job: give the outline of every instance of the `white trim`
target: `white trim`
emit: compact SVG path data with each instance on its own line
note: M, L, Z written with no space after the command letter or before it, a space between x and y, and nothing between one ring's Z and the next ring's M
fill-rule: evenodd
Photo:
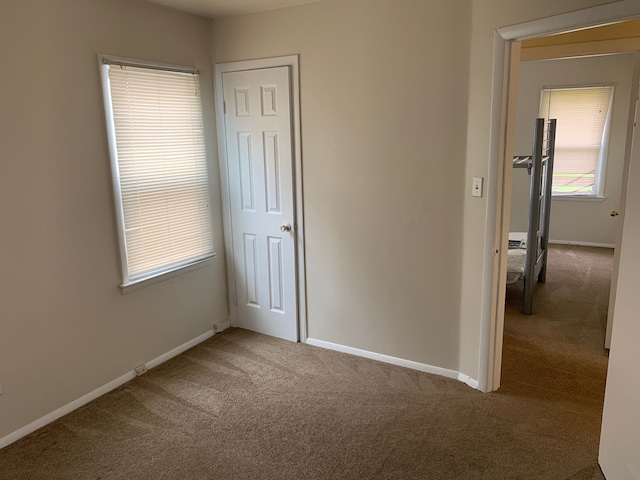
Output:
M522 48L522 61L531 61L581 57L625 53L631 53L640 50L640 38L631 38L627 39L620 39L589 42L559 45Z
M160 356L155 358L144 364L148 370L154 368L159 365L169 360L201 343L214 336L215 334L214 330L212 329L205 333L173 349Z
M120 186L121 184L120 179L114 120L108 65L104 63L106 57L102 55L98 55L99 65L102 85L103 99L105 111L105 118L107 133L112 180L112 186L114 194L118 236L119 243L118 248L120 259L122 280L125 281L129 279L129 273L126 250L126 242L124 230L124 217L122 197Z
M511 41L520 40L587 28L592 26L618 22L640 17L640 9L637 0L621 0L621 1L507 27L496 29L494 45L493 80L492 90L494 94L501 89L503 75L518 67L503 61L503 53ZM506 263L506 249L499 250L497 266L492 269L490 261L501 238L495 238L490 242L485 243L490 247L485 253L485 270L483 279L485 283L481 313L481 329L479 371L479 389L483 391L494 391L499 388L502 351L502 329L504 322L504 311L499 300L500 296L491 294L502 290L500 272ZM494 184L497 196L503 200L487 204L487 235L497 235L504 238L508 235L508 220L504 222L505 212L505 196L508 184ZM499 167L499 157L495 154L513 139L508 137L501 140L491 131L489 171L496 171ZM501 109L495 109L495 100L491 115L491 125L503 120ZM503 95L498 101L508 101ZM502 158L506 162L512 159Z
M611 249L615 248L615 244L598 243L590 242L574 241L560 240L556 240L550 239L548 243L552 244L570 245L581 246L594 247L607 248L611 248Z
M623 166L623 171L622 186L619 199L620 213L619 220L617 226L610 294L609 299L609 305L605 338L605 348L610 349L613 324L615 316L615 310L620 262L620 256L622 248L622 240L624 228L625 211L627 207L628 179L629 177L631 160L633 155L635 125L640 122L640 109L638 109L638 100L640 93L638 90L640 81L640 50L634 53L635 60L632 83L632 90L629 107L626 142Z
M98 398L107 393L123 385L137 376L135 370L131 370L123 375L65 405L4 437L0 438L0 449L1 449L62 417ZM165 362L213 336L215 331L211 330L199 336L144 364L148 370Z
M214 323L213 330L215 333L219 333L231 327L230 322L230 321L226 321L226 322L215 324Z
M204 259L195 261L178 267L168 271L161 272L152 276L143 278L129 283L120 285L122 295L128 294L149 286L163 282L170 279L178 277L199 269L213 265L213 259L218 256L214 253Z
M118 65L136 67L142 67L152 69L172 71L193 74L200 74L199 70L193 67L178 65L166 64L162 63L115 56L102 54L98 54L99 63L102 65Z
M507 43L496 33L494 37L494 57L493 61L494 79L491 98L491 114L489 178L488 184L497 186L487 189L487 200L485 244L490 247L485 253L484 263L482 303L478 377L479 389L484 392L492 391L498 388L500 377L502 356L495 353L502 350L505 288L507 277L506 260L499 254L508 250L509 217L510 203L505 201L505 193L511 185L512 171L513 142L512 138L515 122L509 122L510 118L515 118L515 105L502 99L512 98L514 102L517 97L517 81L519 72L517 68L508 68L512 63L519 64L520 52L520 43Z
M386 355L337 344L316 339L308 338L306 343L310 345L353 355L374 360L399 366L445 377L460 381L475 389L478 389L478 381L457 371L429 365Z
M474 389L478 390L479 386L478 381L469 376L466 375L461 373L458 373L457 380L465 384Z
M118 233L121 270L123 281L120 285L122 295L130 293L138 290L210 265L217 254L213 251L194 260L190 260L177 265L166 265L151 274L146 274L132 280L129 269L128 254L128 246L125 233L124 206L123 207L122 189L113 106L109 69L111 65L122 65L197 76L199 85L200 71L192 67L181 66L107 55L98 54L98 60L101 78L110 159ZM211 194L210 179L208 177L206 183L210 198ZM199 108L204 116L202 103Z
M222 72L219 72L218 66L215 66L215 103L218 151L223 220L223 231L225 251L228 293L229 313L229 321L231 326L238 327L237 316L237 307L235 285L235 276L232 233L231 210L228 170L227 165L227 150L225 137L224 98L222 79Z
M557 195L559 194L554 195L552 194L551 198L553 202L554 201L567 201L590 202L602 202L608 199L608 197L602 196L598 196L594 194L584 195Z
M215 100L221 186L223 209L224 235L227 270L228 291L230 310L230 325L237 326L237 314L235 280L233 257L232 226L231 208L227 162L227 154L223 100L224 96L222 86L222 74L228 72L242 71L287 66L291 68L291 88L293 141L295 197L296 232L297 300L298 306L297 325L299 342L307 342L306 284L304 219L304 201L303 190L300 107L299 60L298 55L288 56L215 64Z
M637 0L621 0L616 2L558 15L511 26L504 27L497 29L497 33L505 40L522 40L585 29L590 27L615 23L640 17Z

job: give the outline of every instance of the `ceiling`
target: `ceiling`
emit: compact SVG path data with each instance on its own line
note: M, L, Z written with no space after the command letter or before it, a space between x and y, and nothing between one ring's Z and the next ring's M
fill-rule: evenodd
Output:
M151 2L190 12L202 15L210 18L222 16L242 14L275 9L319 1L321 0L146 0Z

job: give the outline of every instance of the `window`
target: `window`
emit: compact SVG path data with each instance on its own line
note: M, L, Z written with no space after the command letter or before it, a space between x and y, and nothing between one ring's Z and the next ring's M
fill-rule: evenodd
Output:
M557 126L552 194L556 196L568 195L573 196L581 195L602 197L604 192L604 176L608 134L613 94L613 85L570 88L544 88L542 91L539 115L547 120L551 118L557 119Z
M100 56L120 242L123 277L122 288L197 264L214 256L210 199L198 72Z

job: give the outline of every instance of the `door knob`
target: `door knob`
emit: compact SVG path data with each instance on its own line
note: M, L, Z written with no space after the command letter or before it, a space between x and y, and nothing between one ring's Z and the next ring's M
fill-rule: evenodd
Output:
M284 232L289 232L293 229L292 228L290 224L284 224L280 226L280 230Z
M619 215L619 211L615 210L611 210L610 213L610 214L612 217L617 216Z

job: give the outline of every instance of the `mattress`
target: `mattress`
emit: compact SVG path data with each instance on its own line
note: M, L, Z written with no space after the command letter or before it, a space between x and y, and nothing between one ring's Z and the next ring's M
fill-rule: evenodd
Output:
M525 267L526 251L526 246L527 232L511 232L509 235L509 245L507 267L508 278L507 283L514 283L518 281L524 273Z
M518 249L511 249L508 251L507 272L512 273L516 273L523 274L524 272L526 253L526 249L516 248Z

